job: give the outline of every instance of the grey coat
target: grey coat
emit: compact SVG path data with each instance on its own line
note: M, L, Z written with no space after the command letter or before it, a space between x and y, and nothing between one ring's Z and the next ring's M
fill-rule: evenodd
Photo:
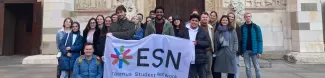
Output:
M237 35L235 30L226 31L226 32L230 32L229 45L230 46L222 47L221 48L221 44L219 40L220 36L223 35L222 32L216 31L218 32L215 32L214 44L215 49L214 54L216 55L215 60L214 69L213 67L214 72L229 73L230 73L234 74L236 70L235 71L236 64L237 64L235 60L236 54L236 53L238 50L238 42Z

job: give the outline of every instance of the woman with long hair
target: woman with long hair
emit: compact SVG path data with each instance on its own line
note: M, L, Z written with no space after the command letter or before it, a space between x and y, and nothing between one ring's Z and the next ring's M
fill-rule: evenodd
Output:
M108 32L110 26L112 22L111 17L109 16L107 16L104 21L104 26L102 30L98 31L95 32L95 33L99 32L100 35L98 37L100 38L97 38L98 40L96 47L97 52L93 53L96 55L102 58L103 59L104 59L103 54L104 56L104 52L106 40L106 35Z
M98 24L99 29L101 29L102 31L104 24L104 16L102 15L98 15L96 18L96 20Z
M242 39L241 36L241 29L239 25L236 21L236 18L234 13L233 12L229 12L231 13L228 13L228 15L230 23L231 26L234 27L235 31L236 30L238 41L239 44L241 44ZM242 55L243 52L241 52L241 46L242 45L238 45L238 49L236 58L236 62L237 64L236 69L235 78L239 78L239 56Z
M63 39L64 34L69 33L71 32L71 28L73 21L71 18L65 18L65 20L63 22L62 28L57 31L56 36L56 43L58 52L57 56L58 60L60 56L61 58L61 54L62 54L59 48L59 44L60 44L62 37ZM59 66L58 64L57 71L57 76L59 77L61 73L60 70Z
M99 40L97 39L100 34L99 32L94 33L96 32L94 31L100 31L99 26L98 28L98 24L95 18L91 18L91 20L90 18L86 27L83 32L83 41L84 45L86 43L90 43L94 44L95 50L96 48L95 44L96 46L97 44L95 43L99 43L97 41ZM83 51L82 54L84 54ZM95 51L96 53L96 50Z
M172 23L174 30L176 36L178 36L180 30L184 28L183 27L181 23L182 22L179 16L177 15L173 16L175 17L171 17L173 18Z
M66 33L62 39L59 46L60 50L62 53L61 57L59 59L59 65L61 72L61 77L59 78L73 78L73 68L75 60L80 56L80 53L83 46L82 37L80 34L80 24L78 22L74 22L72 26L72 31L70 33Z
M223 15L220 20L219 23L221 23L217 26L217 30L215 33L214 43L215 51L214 50L215 58L214 70L213 74L214 78L220 78L222 77L221 73L228 73L228 78L234 78L234 74L236 73L236 68L237 64L235 60L236 56L236 52L238 51L238 42L237 35L235 30L230 24L230 23L229 19L227 15Z
M133 37L133 39L138 40L142 39L144 37L144 33L143 35L144 31L142 27L141 29L141 21L139 19L141 18L137 16L134 16L134 18L133 16L131 20L133 20L131 21L135 23L135 27L136 29L135 33Z

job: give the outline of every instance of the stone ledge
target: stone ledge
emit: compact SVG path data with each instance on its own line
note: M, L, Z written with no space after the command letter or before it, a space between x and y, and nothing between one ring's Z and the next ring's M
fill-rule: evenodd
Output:
M272 68L272 63L267 61L268 60L259 59L260 67L261 68ZM245 65L243 57L240 57L239 60L239 66L241 67L245 67ZM252 61L251 64L251 68L254 68L252 64Z
M325 52L303 52L305 53L299 52L292 52L287 54L283 57L286 61L287 61L291 63L298 64L325 64Z
M22 60L22 64L58 64L57 61L58 61L56 57L56 55L35 55L26 57Z
M262 57L261 58L265 60L283 60L283 56L287 54L288 53L290 52L288 51L277 51L275 52L263 52Z

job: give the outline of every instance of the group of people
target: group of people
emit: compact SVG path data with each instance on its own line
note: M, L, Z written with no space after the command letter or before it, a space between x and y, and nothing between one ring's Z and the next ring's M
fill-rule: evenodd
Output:
M126 18L126 9L122 4L116 8L114 15L104 17L103 15L99 15L95 18L90 19L81 36L80 31L80 24L77 22L73 22L72 18L66 18L63 23L63 28L57 31L56 41L59 53L58 54L58 73L60 78L102 78L103 76L103 55L105 47L106 36L111 35L124 40L139 40L152 34L162 34L191 40L195 46L195 61L191 62L189 73L189 78L221 78L221 73L227 73L229 78L239 78L239 65L238 60L240 56L243 56L246 68L247 78L252 78L251 73L251 59L256 72L256 78L261 78L258 60L260 58L263 51L263 41L260 27L251 21L252 15L251 13L244 13L245 23L241 26L236 22L234 13L230 13L222 16L218 22L218 16L217 12L213 11L210 14L206 12L199 13L197 10L193 10L188 22L183 22L178 15L168 17L167 20L164 16L164 7L156 7L154 11L150 11L150 16L146 17L146 22L142 24L143 17L140 13L130 19Z

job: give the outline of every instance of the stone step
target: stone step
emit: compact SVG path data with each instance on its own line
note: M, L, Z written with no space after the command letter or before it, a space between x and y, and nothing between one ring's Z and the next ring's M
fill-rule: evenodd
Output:
M272 68L272 63L267 61L268 60L259 59L260 68ZM239 66L241 67L245 67L245 65L243 57L240 57L239 60ZM254 68L252 64L252 61L251 64L251 68Z
M58 64L58 59L57 61L56 55L31 55L33 56L29 56L25 57L22 61L22 64Z
M22 61L22 64L58 64L57 60L56 55L32 55L34 56L29 56L25 57ZM261 59L259 60L260 64L260 67L263 68L271 68L272 66L271 62L266 61L266 60ZM243 57L240 57L239 59L239 63L240 67L245 67L245 65ZM251 67L253 67L252 65Z

